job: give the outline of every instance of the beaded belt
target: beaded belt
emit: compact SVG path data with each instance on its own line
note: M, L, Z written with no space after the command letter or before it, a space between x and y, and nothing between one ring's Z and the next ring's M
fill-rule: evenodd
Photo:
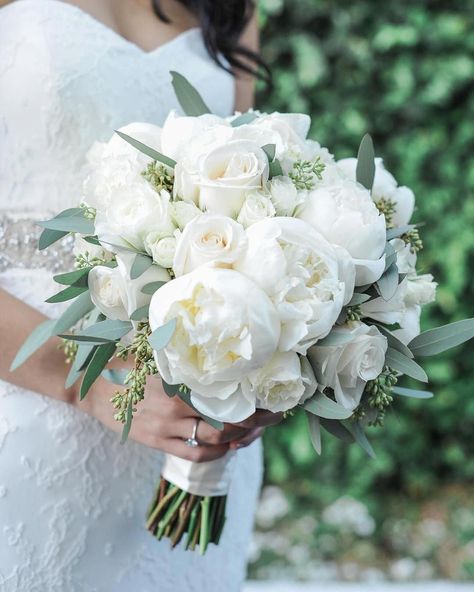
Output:
M0 273L12 269L46 269L52 272L58 272L73 267L73 261L72 248L74 239L70 234L43 251L38 251L38 239L42 229L33 220L13 218L7 214L0 214Z

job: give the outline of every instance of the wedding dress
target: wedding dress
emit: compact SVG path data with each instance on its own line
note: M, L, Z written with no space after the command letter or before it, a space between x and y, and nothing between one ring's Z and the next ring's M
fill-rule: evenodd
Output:
M163 454L130 441L121 447L119 437L94 419L63 403L0 381L0 592L231 592L239 589L245 574L246 556L261 477L261 450L259 442L238 452L228 504L228 518L219 547L211 545L204 557L180 548L171 551L167 541L157 542L144 528L145 513L158 479ZM85 170L85 154L95 140L107 141L115 129L133 120L162 124L169 110L178 107L170 82L169 70L179 70L199 89L215 113L226 115L233 109L234 85L232 77L214 64L206 52L199 29L192 29L148 54L75 6L55 0L18 0L0 10L0 286L49 315L55 315L54 307L42 301L56 291L51 278L54 272L68 267L71 247L68 241L39 254L36 250L37 229L32 223L78 203Z

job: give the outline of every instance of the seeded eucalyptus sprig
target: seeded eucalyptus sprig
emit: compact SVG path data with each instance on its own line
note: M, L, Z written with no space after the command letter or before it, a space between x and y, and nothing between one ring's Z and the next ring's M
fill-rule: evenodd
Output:
M384 214L387 229L393 228L393 216L396 211L396 204L392 199L382 197L374 202L376 206L380 213Z
M298 160L293 164L293 168L288 175L298 190L312 190L315 186L315 179L322 180L322 174L325 168L325 165L318 156L314 161L302 160Z
M57 347L63 351L65 356L65 360L67 364L71 364L74 362L78 349L78 343L75 341L67 339L63 339Z
M139 323L138 328L131 345L127 346L119 346L116 356L124 360L128 359L129 355L134 356L134 366L125 379L126 388L122 391L117 391L112 398L111 401L116 411L114 418L124 424L132 418L133 412L137 410L133 407L143 400L146 383L148 376L157 374L157 370L153 355L153 351L148 341L151 330L147 322ZM132 413L127 412L132 405Z
M376 426L382 426L384 421L386 411L393 401L393 388L397 382L397 373L386 365L381 374L375 379L367 382L362 399L362 401L354 413L353 418L358 419L364 418L368 412L371 412L369 416L370 418L369 425ZM372 415L375 411L375 416Z
M420 237L418 228L412 228L411 230L401 236L401 238L405 243L410 245L412 252L418 253L423 247L423 243Z
M153 161L147 165L146 169L142 173L142 175L158 192L164 189L172 193L174 180L169 167L164 166L156 161Z

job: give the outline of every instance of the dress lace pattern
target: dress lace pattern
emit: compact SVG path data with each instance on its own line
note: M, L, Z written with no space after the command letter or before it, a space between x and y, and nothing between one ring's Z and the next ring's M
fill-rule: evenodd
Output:
M228 506L228 521L219 547L211 546L204 558L180 549L170 551L168 541L156 542L144 528L145 512L160 473L162 454L133 442L120 447L119 438L94 419L61 402L0 382L0 592L206 592L239 590L245 574L246 555L261 478L261 451L259 442L238 453ZM146 53L76 7L56 0L19 0L0 10L0 249L0 286L50 316L58 312L43 300L55 292L52 273L69 266L70 239L42 254L35 251L39 228L32 223L77 204L86 170L85 154L95 140L108 140L114 129L135 120L161 124L170 109L178 107L171 88L169 70L178 70L200 89L208 105L218 114L229 114L233 107L234 91L232 78L208 58L198 29L192 29L154 51Z

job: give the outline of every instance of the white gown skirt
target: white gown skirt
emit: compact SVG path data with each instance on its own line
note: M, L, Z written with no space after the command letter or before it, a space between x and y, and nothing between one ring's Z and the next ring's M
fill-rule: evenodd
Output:
M247 553L252 530L254 513L261 482L262 465L260 441L238 452L228 503L227 521L219 547L211 545L204 557L180 548L171 550L168 541L157 541L145 529L145 514L160 476L162 454L131 441L122 446L117 435L92 418L66 404L0 381L0 591L5 592L220 592L238 592L245 577ZM55 291L49 271L12 269L0 274L0 286L37 308L52 314L52 307L42 302Z

